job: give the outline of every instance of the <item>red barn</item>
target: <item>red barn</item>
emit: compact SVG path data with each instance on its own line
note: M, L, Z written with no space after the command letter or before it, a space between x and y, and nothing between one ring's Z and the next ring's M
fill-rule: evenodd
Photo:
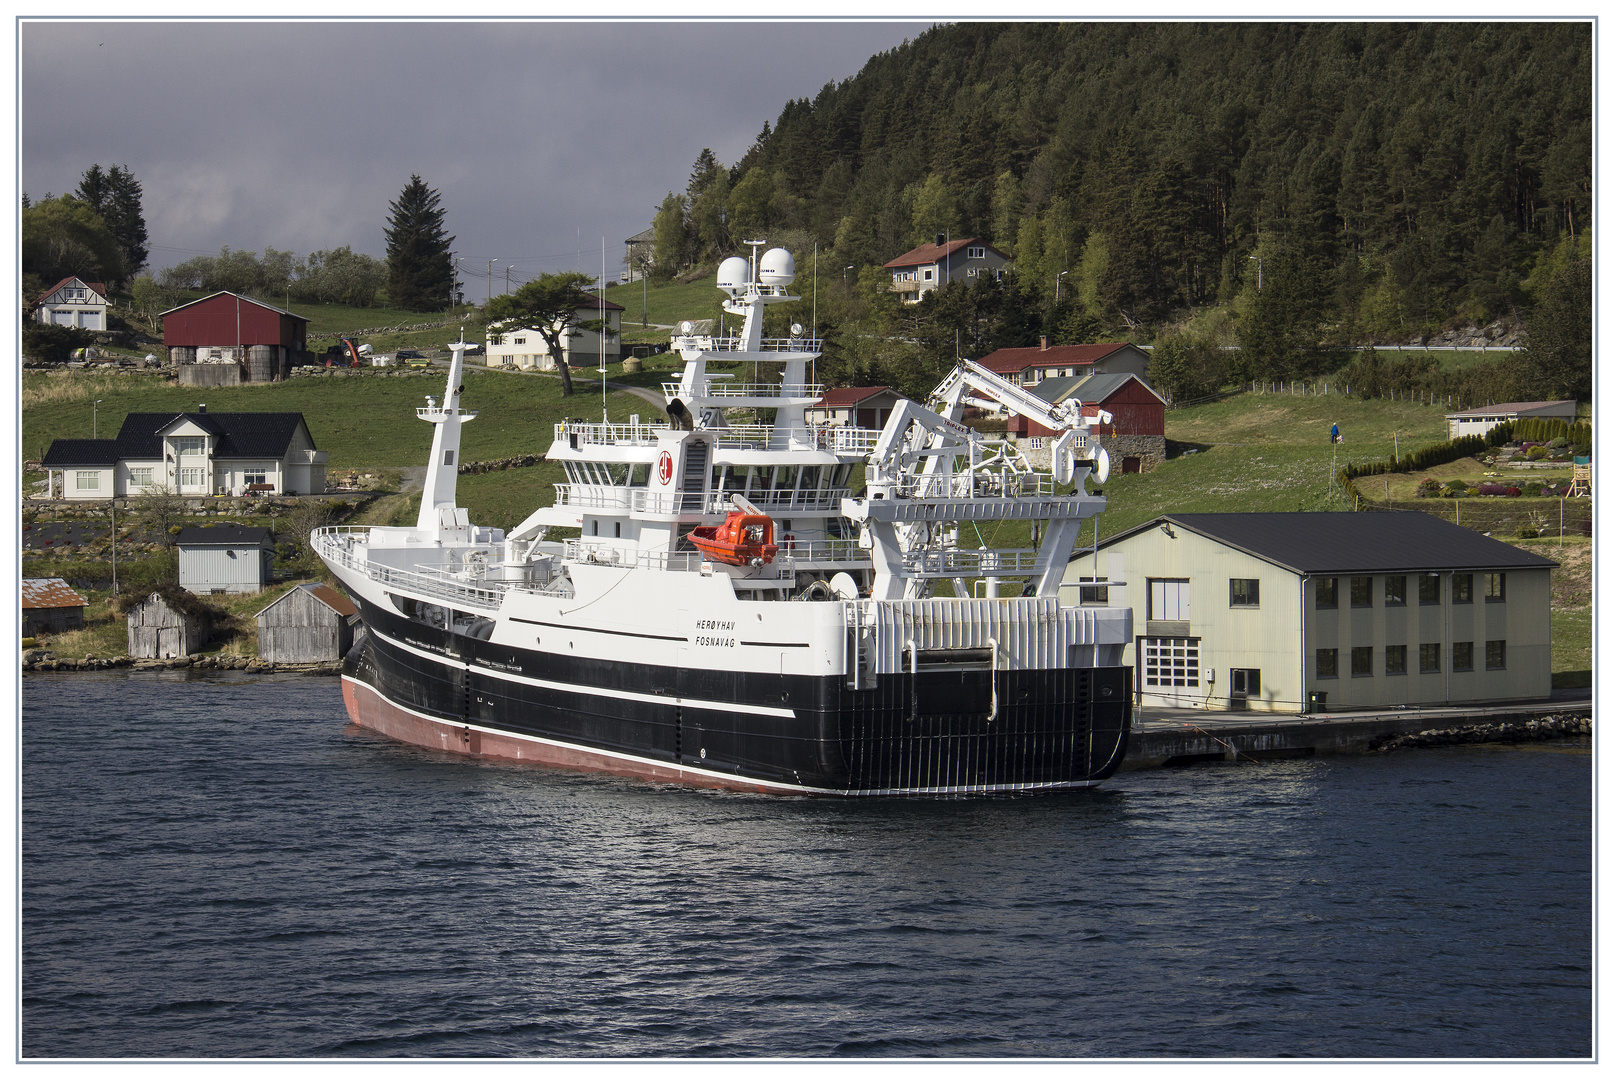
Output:
M1021 385L1030 386L1047 379L1130 372L1145 379L1150 359L1149 354L1129 343L1104 343L1081 345L1050 346L1045 336L1039 346L1000 349L980 359L979 363L995 373Z
M1075 398L1083 403L1083 415L1093 417L1101 410L1112 414L1111 422L1100 425L1098 433L1120 472L1140 472L1165 459L1164 417L1165 400L1135 374L1127 373L1102 375L1097 374L1045 379L1032 388L1033 393L1055 404ZM1009 434L1026 439L1042 439L1054 433L1038 423L1016 416L1009 421Z
M262 382L282 377L300 353L306 352L307 318L225 290L162 313L164 343L174 364L235 360L242 365L245 381Z

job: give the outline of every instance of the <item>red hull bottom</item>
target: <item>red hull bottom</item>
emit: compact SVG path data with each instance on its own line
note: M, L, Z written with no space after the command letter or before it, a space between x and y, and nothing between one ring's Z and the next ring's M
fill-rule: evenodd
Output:
M767 783L695 770L548 741L506 734L482 728L447 723L399 707L362 682L343 675L343 695L349 717L356 724L402 742L434 750L480 758L506 760L690 786L769 794L833 794L827 791Z

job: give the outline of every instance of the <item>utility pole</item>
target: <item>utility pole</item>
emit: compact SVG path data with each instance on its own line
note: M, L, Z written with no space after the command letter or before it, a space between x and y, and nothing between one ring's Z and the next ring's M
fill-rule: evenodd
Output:
M487 280L487 294L486 299L490 304L491 298L492 265L500 260L492 259L488 261Z

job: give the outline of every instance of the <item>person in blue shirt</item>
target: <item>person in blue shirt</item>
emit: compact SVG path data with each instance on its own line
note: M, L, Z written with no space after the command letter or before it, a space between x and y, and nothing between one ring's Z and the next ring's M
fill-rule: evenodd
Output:
M1339 427L1336 421L1331 427L1330 438L1331 443L1338 443L1340 439Z

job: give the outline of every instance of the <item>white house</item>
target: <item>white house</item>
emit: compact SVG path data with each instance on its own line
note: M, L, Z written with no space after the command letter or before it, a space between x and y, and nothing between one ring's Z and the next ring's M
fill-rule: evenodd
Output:
M128 413L116 440L57 439L43 458L54 498L90 500L167 492L183 495L323 494L328 454L315 446L301 413L207 413L205 404L195 413Z
M94 331L108 330L106 286L101 283L88 283L75 276L68 276L40 295L35 312L35 319L41 323L59 325Z
M1484 436L1500 424L1524 418L1557 418L1574 425L1576 418L1576 402L1572 400L1517 402L1504 403L1447 414L1449 438L1454 439L1464 436Z
M576 312L563 338L565 359L570 368L598 366L603 349L606 364L620 361L621 321L623 307L597 296L581 295ZM533 328L514 326L507 322L491 325L486 340L486 362L487 366L545 370L557 370L544 337ZM599 320L603 318L606 329L604 341L599 331L583 329L581 324Z
M1136 638L1127 651L1142 705L1294 712L1548 698L1551 686L1550 560L1422 512L1170 514L1102 540L1097 552L1073 561L1060 588L1062 601L1131 606Z

